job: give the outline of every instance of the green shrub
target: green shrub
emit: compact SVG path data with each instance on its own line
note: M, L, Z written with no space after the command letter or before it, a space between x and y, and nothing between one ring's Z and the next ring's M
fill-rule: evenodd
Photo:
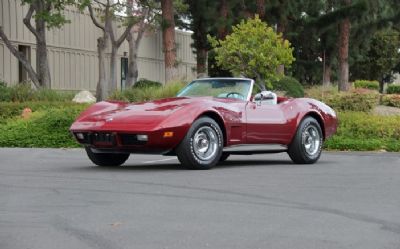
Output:
M184 84L180 82L171 83L163 87L155 87L133 88L114 92L109 98L109 100L119 100L133 102L139 102L152 100L171 97L175 97L179 91L183 88Z
M5 123L0 125L0 147L52 147L56 148L65 147L76 147L80 146L77 144L69 133L69 127L76 118L86 107L86 105L73 105L63 108L52 108L45 110L41 110L33 113L31 118L26 120L20 118L10 119Z
M370 151L375 150L400 151L400 126L398 125L400 122L400 116L386 116L372 115L368 113L358 112L341 112L338 114L339 122L339 126L336 135L326 141L325 146L327 149L344 150Z
M18 102L22 102L34 100L34 89L32 89L31 85L27 83L20 83L10 87L11 91L11 101Z
M387 93L390 94L400 94L400 85L395 85L391 84L393 85L389 85L387 89Z
M54 101L58 102L63 101L72 101L73 97L74 99L75 93L73 92L63 92L50 89L40 89L36 91L35 90L32 101L33 100L36 101Z
M379 90L379 83L378 81L362 80L356 80L354 83L354 87L357 88L363 88L367 89L380 91Z
M400 94L392 94L388 95L384 95L382 98L382 104L388 106L396 107L400 108Z
M88 105L84 105L71 102L54 102L42 101L38 101L36 102L22 102L24 103L16 102L0 102L0 123L6 123L8 118L9 119L15 117L20 116L24 108L29 108L34 112L39 111L43 111L48 110L54 108L80 108L81 106L85 107Z
M7 85L5 82L1 82L0 80L0 101L11 101L11 90Z
M286 96L295 97L303 97L304 95L304 91L303 87L299 82L299 81L294 78L286 76L284 77L278 81L272 83L274 90L283 91L284 91Z
M142 79L144 78L140 79L134 84L133 88L139 88L156 87L161 87L164 85L161 83L156 81L152 81L147 79Z
M74 92L62 92L54 90L41 88L37 90L32 89L31 85L28 83L23 83L17 84L13 86L7 86L4 82L0 82L0 102L16 102L39 101L71 101L74 96Z
M324 90L323 88L315 88L317 89L307 90L307 96L313 98L317 99L325 103L334 109L338 111L355 111L368 112L372 110L377 104L379 99L379 94L375 91L370 90L366 89L356 89L349 92L338 92L336 89L330 88Z

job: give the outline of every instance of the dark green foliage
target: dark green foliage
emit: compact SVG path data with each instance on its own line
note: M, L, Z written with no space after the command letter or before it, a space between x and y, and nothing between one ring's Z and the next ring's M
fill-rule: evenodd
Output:
M389 85L387 89L387 93L390 94L400 94L400 85Z
M147 79L141 78L143 79L139 79L134 85L133 88L138 88L155 87L161 87L164 85L161 83L156 81L152 81Z
M391 82L396 72L396 68L400 61L400 54L398 50L400 46L400 32L389 29L381 31L375 33L365 47L365 48L357 51L357 63L354 64L352 68L352 73L353 77L362 77L371 80L376 80L382 83ZM383 88L383 84L381 84L381 91Z
M377 150L400 151L400 126L398 125L400 122L400 116L384 116L372 115L368 113L352 112L341 112L339 115L340 124L336 135L326 141L325 146L326 149L343 150L370 151Z
M71 105L69 106L61 107L59 108L51 107L45 110L41 110L33 113L31 118L26 120L19 118L10 119L5 123L0 123L0 147L52 147L56 148L65 147L77 147L79 146L72 137L69 132L69 127L76 118L87 106L85 105Z
M286 76L279 80L272 83L274 91L275 90L286 92L285 93L286 96L295 97L304 97L304 90L302 85L294 78Z
M362 88L366 89L375 90L379 91L379 83L378 81L362 80L356 80L354 83L354 87L357 88Z
M400 108L400 94L390 94L388 95L384 95L382 98L381 104L388 106L390 106Z

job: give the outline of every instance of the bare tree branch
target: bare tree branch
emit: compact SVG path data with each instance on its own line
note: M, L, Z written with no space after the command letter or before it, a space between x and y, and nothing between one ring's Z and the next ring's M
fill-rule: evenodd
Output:
M106 3L105 5L103 2L96 0L92 0L95 2L100 5L104 7L106 7Z
M100 24L94 15L94 13L93 9L91 5L88 5L89 13L92 20L95 26L103 30L104 31L105 31L105 27Z
M11 43L5 34L3 30L2 26L0 26L0 37L4 42L7 47L14 56L21 62L23 66L26 70L35 87L35 88L39 88L40 83L36 73L29 62L26 58L24 54L20 53Z
M134 24L129 24L126 28L124 32L116 42L115 40L115 45L118 47L120 47L122 43L123 43L130 31L133 25Z
M40 36L36 29L31 25L31 20L33 13L35 10L35 8L33 4L31 4L25 17L23 20L23 22L28 29L32 32L37 39L40 39Z

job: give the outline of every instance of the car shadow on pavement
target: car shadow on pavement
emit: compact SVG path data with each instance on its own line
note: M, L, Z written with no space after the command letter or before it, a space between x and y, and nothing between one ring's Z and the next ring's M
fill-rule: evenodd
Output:
M136 164L132 163L128 163L122 166L99 167L94 165L79 167L79 170L98 171L160 171L183 170L187 170L179 163L165 163L143 164L144 163ZM276 166L280 167L285 166L296 166L289 160L230 160L228 161L222 162L215 166L212 170L235 168L244 167L250 167L254 166L261 167L271 167Z

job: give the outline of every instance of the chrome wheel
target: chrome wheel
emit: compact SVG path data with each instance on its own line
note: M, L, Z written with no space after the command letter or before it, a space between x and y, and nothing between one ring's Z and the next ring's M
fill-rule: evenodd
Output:
M198 129L194 135L192 141L193 151L198 159L205 161L209 160L214 157L216 156L218 147L218 138L217 134L215 130L208 126L203 126Z
M313 156L317 154L319 152L321 143L321 137L317 128L313 126L308 126L304 131L302 135L302 143L304 147L305 151L309 156Z

